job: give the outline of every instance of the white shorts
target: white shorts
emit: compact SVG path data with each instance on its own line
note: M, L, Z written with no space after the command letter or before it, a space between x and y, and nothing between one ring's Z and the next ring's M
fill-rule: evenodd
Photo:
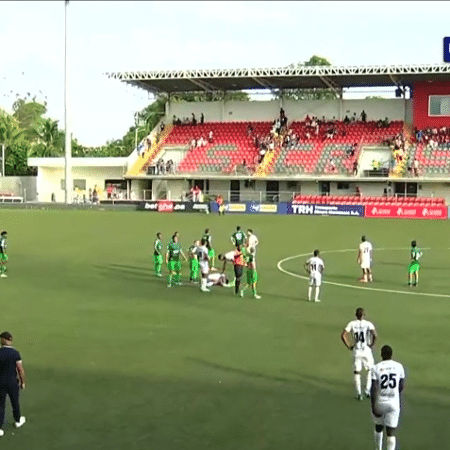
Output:
M321 285L321 281L322 275L319 273L313 273L315 274L311 274L309 280L309 285L318 287Z
M353 370L356 372L360 372L364 368L365 370L369 370L373 367L374 363L373 355L371 350L368 346L365 350L354 350L353 355Z
M370 269L371 267L371 263L370 258L363 258L361 259L361 263L360 265L361 269Z
M204 275L208 275L209 273L209 265L208 261L201 261L199 264L200 270L203 276Z
M372 419L375 425L381 425L392 428L396 428L398 424L400 413L400 409L397 403L385 402L375 404L375 411L379 414L381 414L381 417L375 417L372 413Z

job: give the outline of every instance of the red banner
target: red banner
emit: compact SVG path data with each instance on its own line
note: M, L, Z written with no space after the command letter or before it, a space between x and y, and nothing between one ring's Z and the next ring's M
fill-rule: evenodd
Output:
M157 208L158 212L173 212L174 208L174 202L172 201L167 200L157 201Z
M448 211L446 206L402 206L385 205L381 206L365 206L365 217L378 218L395 218L418 219L447 219Z

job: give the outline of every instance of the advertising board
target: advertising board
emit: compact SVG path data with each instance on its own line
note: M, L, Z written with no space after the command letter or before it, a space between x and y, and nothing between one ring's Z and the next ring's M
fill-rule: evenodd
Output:
M364 206L360 205L333 205L311 204L280 203L278 206L278 213L281 214L308 215L337 216L343 216L364 217Z
M393 218L416 219L448 219L448 211L446 206L396 206L384 205L382 206L366 206L365 216L371 218Z

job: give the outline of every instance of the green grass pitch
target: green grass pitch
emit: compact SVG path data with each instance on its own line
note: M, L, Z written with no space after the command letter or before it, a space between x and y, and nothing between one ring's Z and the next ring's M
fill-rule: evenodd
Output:
M402 418L397 435L402 450L448 449L450 408L450 341L448 337L450 318L450 221L377 220L335 217L183 215L116 211L0 210L0 227L9 233L9 278L0 279L1 309L0 329L13 332L15 345L21 352L29 381L20 401L28 423L19 430L12 429L9 405L1 449L91 450L108 449L200 450L205 449L236 450L373 449L373 435L369 401L355 401L350 354L339 340L342 329L354 316L355 307L363 306L378 329L377 361L381 344L389 343L394 349L394 357L405 365L407 376ZM229 290L217 288L205 295L189 284L167 290L165 281L153 277L151 253L155 232L163 231L165 244L174 230L178 230L184 249L209 226L217 254L231 249L230 236L237 225L253 228L260 239L257 259L261 300L235 298ZM356 261L356 250L362 233L374 244L374 282L369 288L410 291L406 284L407 250L377 250L381 248L407 248L414 238L424 250L420 284L413 292L441 294L437 297L355 289L329 284L323 284L320 305L305 302L307 282L280 272L276 265L282 258L321 249L326 266L324 280L356 286L360 273ZM303 275L304 257L285 262L283 269ZM328 253L324 251L354 249L350 252Z

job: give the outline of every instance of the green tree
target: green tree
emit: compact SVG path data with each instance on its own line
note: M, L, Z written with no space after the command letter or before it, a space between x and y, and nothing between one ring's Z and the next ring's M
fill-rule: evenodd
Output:
M41 126L44 121L43 115L48 111L45 105L35 101L27 101L24 99L18 98L13 105L13 116L18 122L23 131L26 138L31 141L35 141L37 139L36 130Z
M32 148L32 155L39 157L51 157L62 156L64 153L64 132L58 129L58 122L51 119L45 119L35 132L37 136L36 141Z
M333 89L327 88L300 88L296 89L275 90L275 97L298 101L305 100L321 100L325 99L330 100L338 98L338 94ZM319 66L330 66L331 64L327 59L316 55L314 55L307 61L289 65L288 67Z

